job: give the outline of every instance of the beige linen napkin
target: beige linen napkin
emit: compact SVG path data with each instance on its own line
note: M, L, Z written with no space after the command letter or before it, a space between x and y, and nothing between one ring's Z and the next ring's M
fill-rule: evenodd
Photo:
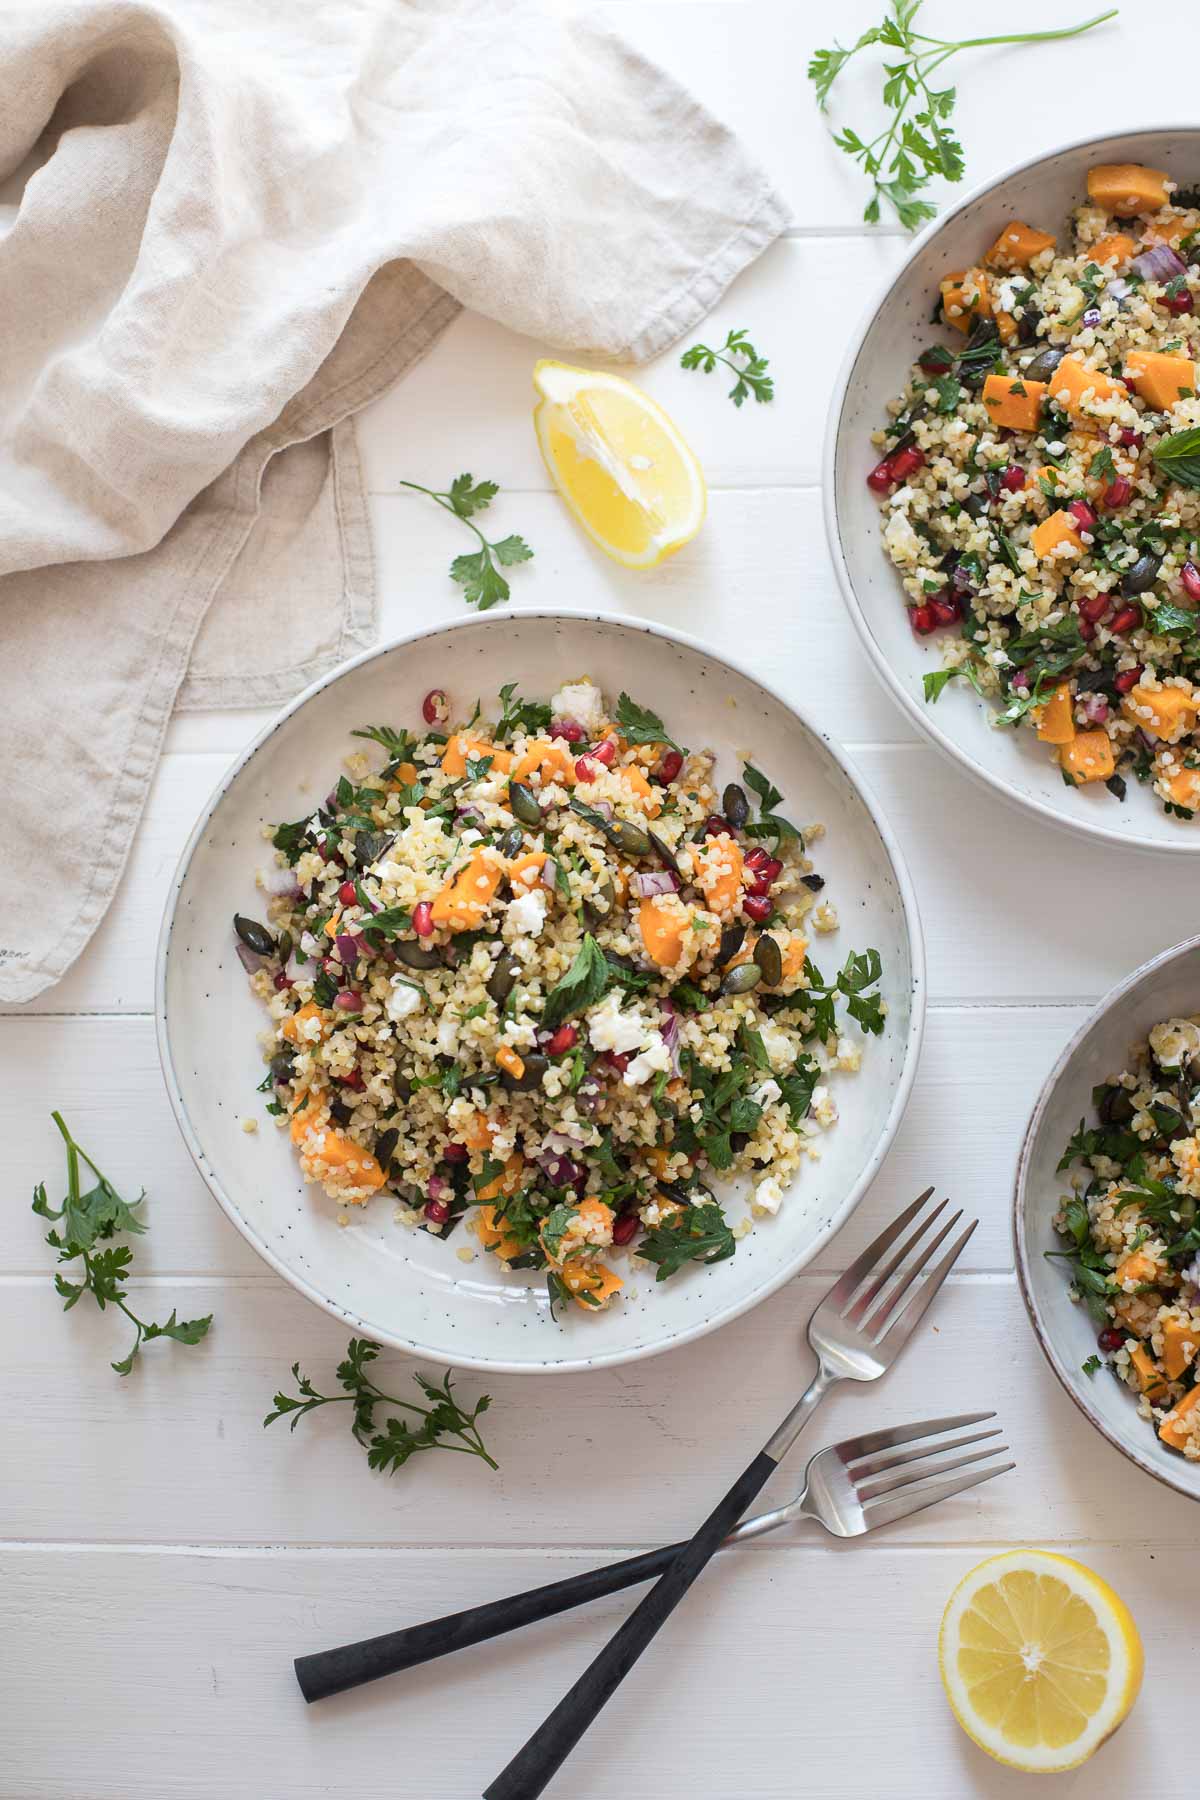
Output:
M530 0L213 0L50 2L0 14L0 741L6 855L0 862L0 1000L29 1000L57 980L89 940L119 881L172 707L277 703L372 638L376 622L372 552L351 416L411 367L464 304L562 348L645 359L689 328L787 221L781 203L732 137L677 85L601 26Z

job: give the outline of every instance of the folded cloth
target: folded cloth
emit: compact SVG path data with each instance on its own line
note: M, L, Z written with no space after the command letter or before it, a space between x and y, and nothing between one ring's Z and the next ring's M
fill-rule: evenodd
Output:
M374 636L373 554L351 417L417 361L465 304L552 345L636 360L651 356L692 326L787 221L782 204L733 138L679 86L600 25L529 0L236 0L48 0L0 15L0 197L0 314L6 323L0 369L0 743L7 855L0 863L0 1000L29 1000L59 978L88 941L117 887L173 707L278 703Z

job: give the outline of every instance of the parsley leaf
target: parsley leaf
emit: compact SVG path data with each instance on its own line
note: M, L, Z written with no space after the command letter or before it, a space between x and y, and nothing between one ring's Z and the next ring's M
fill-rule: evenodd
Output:
M451 579L463 587L467 603L476 605L481 612L511 597L509 584L496 565L510 567L531 559L534 553L519 535L511 535L499 541L489 541L474 522L473 515L486 509L498 492L497 484L488 481L476 483L468 472L456 477L448 490L438 491L410 481L402 481L400 485L427 495L446 511L463 521L479 540L480 550L455 557L450 567Z
M676 749L680 748L668 735L661 719L653 711L640 707L626 692L619 694L616 721L621 734L630 745L665 743Z
M950 681L956 678L962 671L958 668L944 668L939 670L925 673L922 678L923 682L924 699L928 703L935 703Z
M373 741L380 745L387 754L389 768L410 759L415 746L415 739L405 730L397 731L389 726L368 726L350 731L351 736Z
M1196 612L1162 601L1153 611L1147 613L1146 628L1156 635L1186 636L1194 634L1200 626L1200 616Z
M743 828L747 836L756 838L769 837L777 843L786 838L800 840L801 834L791 822L776 813L775 808L782 803L783 796L770 780L747 761L744 765L744 779L746 784L758 797L760 804L760 819L756 823L747 825Z
M697 1205L691 1204L646 1232L638 1246L638 1255L658 1265L657 1281L661 1281L676 1273L689 1261L711 1264L733 1257L736 1250L736 1241L719 1205L711 1200Z
M527 735L534 735L547 729L551 722L551 709L548 703L521 699L517 694L517 683L513 681L500 688L499 695L503 710L495 731L496 741L505 742L519 729Z
M685 351L681 358L681 366L686 370L700 369L709 374L719 362L737 377L736 382L728 396L739 409L751 393L757 403L769 403L774 397L773 378L766 374L768 359L759 354L749 340L745 328L729 331L724 344L717 351L703 344L695 344Z
M541 1023L543 1030L554 1030L569 1017L584 1012L602 998L610 983L611 971L607 958L593 936L587 932L569 969L546 997Z
M1181 485L1200 489L1200 427L1193 427L1162 439L1151 451L1152 458L1170 479Z

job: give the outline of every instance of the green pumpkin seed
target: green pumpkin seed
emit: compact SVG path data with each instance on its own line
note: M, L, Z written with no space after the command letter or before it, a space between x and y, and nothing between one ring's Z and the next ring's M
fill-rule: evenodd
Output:
M293 941L292 934L286 930L280 933L277 943L277 953L281 964L285 968L291 956L293 948Z
M234 915L233 923L236 934L249 949L256 954L264 956L273 956L276 951L276 941L266 927L254 920L238 915Z
M406 967L416 970L426 970L440 966L441 959L439 952L435 949L423 947L420 943L410 939L396 940L395 946L397 959Z
M721 982L720 991L723 996L730 996L748 993L757 987L763 979L763 972L755 961L739 964L729 970Z
M518 977L520 966L515 959L506 952L499 957L486 985L486 993L498 1005L502 1005L509 997Z
M664 867L682 881L682 873L673 854L666 844L652 831L647 830L647 835L652 850Z
M540 825L542 821L542 811L536 796L531 788L521 782L512 782L509 787L509 805L516 818L526 825Z
M397 1101L406 1101L411 1098L413 1091L411 1079L397 1067L393 1075L393 1090Z
M717 965L723 968L740 950L745 939L747 927L744 923L740 922L726 926L722 931L717 954Z
M270 1072L274 1082L278 1084L290 1083L293 1077L293 1070L295 1051L288 1049L273 1056L269 1064Z
M497 842L497 848L501 855L510 860L517 855L521 849L524 841L524 832L520 826L513 826L505 831Z
M722 815L736 828L741 829L748 820L750 811L748 799L742 787L734 782L725 787L722 800Z
M613 827L612 840L622 851L631 856L644 856L649 854L651 849L651 841L649 833L643 828L628 820L620 820Z
M583 911L587 923L594 926L599 925L609 916L615 903L615 889L611 880L606 876L602 881L598 891L594 896L590 896L583 901Z
M398 1129L393 1127L385 1131L377 1138L374 1149L374 1155L385 1175L387 1174L398 1143L399 1135Z
M501 1075L502 1084L511 1091L522 1092L540 1087L542 1078L549 1066L549 1059L541 1054L536 1053L523 1056L524 1068L521 1077L513 1077L507 1070Z
M769 986L775 986L781 981L783 972L781 951L776 940L769 935L764 934L755 945L752 959L761 972L763 981Z

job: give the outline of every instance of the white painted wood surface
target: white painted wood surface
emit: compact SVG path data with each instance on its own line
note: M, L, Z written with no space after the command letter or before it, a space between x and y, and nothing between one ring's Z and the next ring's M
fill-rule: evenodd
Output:
M733 413L717 384L664 359L643 378L685 424L713 483L710 519L699 542L652 578L625 574L596 555L550 494L528 423L533 345L481 319L461 319L408 381L362 420L387 632L462 609L445 567L461 546L454 526L396 482L472 469L500 479L499 528L524 531L538 555L514 576L515 604L606 605L678 625L773 670L815 720L847 742L901 831L924 912L933 1001L924 1061L908 1116L875 1190L820 1263L753 1315L681 1353L593 1378L493 1381L488 1435L502 1472L429 1457L392 1482L370 1476L338 1416L263 1435L260 1420L293 1358L324 1380L344 1346L340 1330L266 1271L209 1200L178 1139L157 1072L150 1013L152 949L169 874L202 799L266 714L194 715L178 719L113 913L76 969L37 1004L0 1020L7 1202L0 1214L0 1616L1 1800L296 1800L335 1795L460 1800L478 1793L623 1613L623 1599L310 1711L291 1681L293 1654L471 1603L683 1531L700 1516L806 1376L799 1326L826 1278L916 1189L933 1180L983 1216L968 1262L908 1357L867 1400L830 1402L817 1436L959 1407L997 1407L1020 1464L1016 1476L872 1542L846 1547L801 1534L752 1547L714 1569L554 1787L583 1800L993 1799L1036 1790L978 1754L952 1723L935 1676L936 1623L953 1582L987 1550L1028 1541L1068 1548L1116 1581L1148 1643L1147 1688L1129 1724L1064 1793L1194 1795L1194 1768L1171 1744L1194 1682L1196 1511L1142 1478L1094 1436L1060 1394L1033 1345L1013 1280L1008 1217L1014 1154L1038 1084L1091 1001L1138 960L1195 929L1194 880L1182 869L1083 847L1026 821L965 783L916 738L876 685L843 614L825 552L816 482L825 409L847 322L905 250L898 231L863 232L859 181L829 142L803 81L808 54L831 35L835 10L796 0L611 0L603 10L742 131L794 205L798 224L718 307L711 330L746 324L772 359L778 403ZM62 1168L48 1107L58 1104L118 1181L149 1186L151 1231L138 1247L148 1304L217 1314L210 1342L194 1351L157 1347L126 1384L106 1367L125 1342L118 1323L82 1308L62 1319L28 1192ZM1130 95L1128 124L1150 119L1164 40L1188 41L1182 0L1157 0L1073 48L1000 52L956 70L970 179L1094 127L1097 91ZM1085 7L928 3L930 30L1019 30L1075 18ZM880 0L846 0L835 21L844 42L876 17Z

